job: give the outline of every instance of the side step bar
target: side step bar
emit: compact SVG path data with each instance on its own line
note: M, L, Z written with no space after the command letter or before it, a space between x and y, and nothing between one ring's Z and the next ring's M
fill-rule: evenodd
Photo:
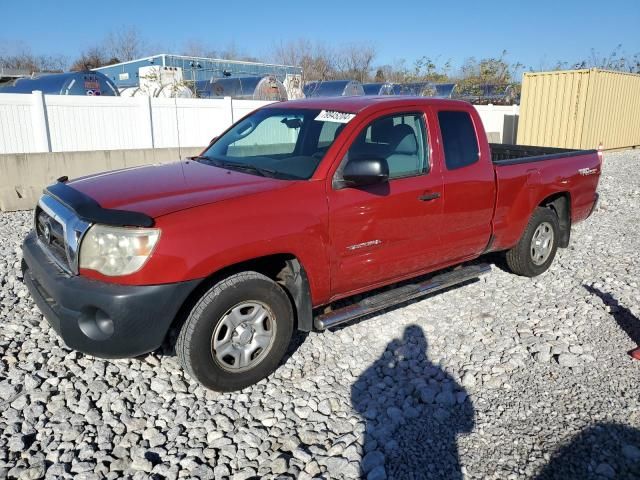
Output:
M400 303L436 292L476 278L491 271L491 267L487 264L479 264L465 267L432 277L420 283L409 284L368 297L359 302L344 307L318 316L314 320L315 329L322 330L327 329Z

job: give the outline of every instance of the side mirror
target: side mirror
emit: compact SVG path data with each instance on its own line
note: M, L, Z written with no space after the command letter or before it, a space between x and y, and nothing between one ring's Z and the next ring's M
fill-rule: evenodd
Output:
M343 182L343 186L364 186L377 184L387 182L389 177L389 168L386 160L379 158L358 158L349 160L342 173Z

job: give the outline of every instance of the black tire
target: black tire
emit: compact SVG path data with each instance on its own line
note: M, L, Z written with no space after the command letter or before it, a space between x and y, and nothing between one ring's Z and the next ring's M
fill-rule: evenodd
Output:
M549 268L555 257L558 245L559 235L559 223L557 215L552 209L539 207L534 210L534 211L526 228L518 244L506 253L506 261L511 271L516 274L528 277L534 277L543 273ZM551 248L547 258L543 262L538 264L534 261L532 251L532 243L533 237L539 227L545 223L550 226L553 233Z
M205 387L217 391L233 391L242 389L255 383L271 374L278 366L287 349L293 332L294 320L291 303L288 296L278 284L260 273L250 271L234 274L219 282L206 292L193 308L181 329L176 344L176 353L185 370L195 379ZM217 358L213 350L213 336L218 326L231 311L244 302L257 302L266 308L274 318L269 320L275 322L275 327L270 345L255 358L256 364L240 371L229 370L229 365Z

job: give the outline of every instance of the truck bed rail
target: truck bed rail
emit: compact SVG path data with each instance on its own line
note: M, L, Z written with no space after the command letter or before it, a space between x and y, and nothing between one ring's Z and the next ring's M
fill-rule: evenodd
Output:
M596 152L596 150L581 150L561 148L536 146L501 144L490 143L493 164L501 165L509 165L521 163L551 160L553 159L585 154Z

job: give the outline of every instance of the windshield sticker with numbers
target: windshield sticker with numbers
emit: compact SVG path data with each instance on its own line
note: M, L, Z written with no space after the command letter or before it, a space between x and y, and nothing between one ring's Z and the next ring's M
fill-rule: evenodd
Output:
M347 123L352 120L355 116L355 114L343 112L334 111L322 110L319 115L315 119L316 121L320 121L342 123Z

